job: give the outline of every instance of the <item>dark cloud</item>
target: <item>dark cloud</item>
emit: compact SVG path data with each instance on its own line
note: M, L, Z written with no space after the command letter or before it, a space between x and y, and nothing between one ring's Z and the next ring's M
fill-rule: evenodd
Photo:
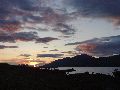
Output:
M65 21L68 17L64 14L60 14L56 12L54 11L56 10L51 9L53 8L47 7L45 8L41 8L42 10L42 17L43 15L42 19L43 17L43 22L47 24L47 23L49 24L53 23L51 24L61 23Z
M57 49L52 49L54 50L49 50L52 51L60 51Z
M58 38L48 37L41 38L39 37L37 32L18 32L14 33L1 33L0 36L0 42L4 42L3 43L7 42L12 43L16 43L18 41L28 42L29 41L33 41L37 43L46 43L56 40L60 40Z
M5 8L9 9L10 8L15 8L13 7L19 8L25 10L29 10L33 9L32 3L31 0L20 0L22 1L18 0L10 0L12 1L6 0L0 0L0 6L3 10ZM7 4L7 7L6 6Z
M71 18L69 15L70 14L64 14L66 13L62 14L64 13L60 14L62 13L57 13L56 11L49 7L49 8L42 9L45 11L42 13L43 17L42 16L43 21L42 22L46 24L54 26L53 27L53 31L60 32L61 32L61 33L66 35L67 34L74 34L75 32L75 31L72 27L71 25L68 25L64 23Z
M46 43L50 42L54 40L60 40L58 38L48 37L43 37L45 38L40 38L36 39L36 43Z
M53 31L59 32L66 35L74 34L75 33L75 29L72 28L72 26L65 24L61 23L57 23L59 24L56 24L56 28L53 29Z
M35 9L34 5L33 7L33 2L30 0L0 0L0 30L10 31L14 31L18 30L21 26L21 21L25 21L25 18L28 18L25 16L28 16L29 18L30 13L29 16L27 11L34 11ZM27 22L27 19L26 20Z
M80 42L77 42L73 43L69 43L65 44L65 46L70 45L75 45L80 44Z
M28 26L30 27L25 27L25 28L38 31L42 31L45 32L49 30L45 28L39 28L41 27L37 28L39 27L34 27Z
M17 41L32 41L36 39L37 37L38 39L37 33L35 32L20 32L16 33L10 33L12 34L8 33L4 33L0 34L0 42L6 43L4 42L15 43Z
M120 0L114 0L116 1L110 0L68 0L67 2L76 9L80 12L80 14L87 16L119 16L120 14L120 10L119 12L120 6L119 7Z
M68 0L66 1L67 0L63 1L68 4L68 6L72 7L74 8L74 12L78 13L78 14L83 16L84 17L97 17L110 18L118 22L119 24L120 20L120 7L119 3L120 5L120 0L113 0L115 1L111 0Z
M21 27L19 22L18 21L14 21L4 20L0 20L0 31L7 31L11 32L18 31Z
M72 36L70 35L63 35L58 37L62 38L70 38Z
M54 7L48 4L55 1L51 0L52 1L48 0L47 1L41 0L10 0L0 0L0 31L15 32L24 28L26 28L41 31L49 31L45 29L41 29L41 27L37 28L35 28L35 25L38 24L42 23L43 24L52 26L53 28L57 28L56 31L59 31L64 34L73 34L74 32L71 26L59 25L56 23L64 23L71 18L69 14L65 13L65 11L61 10L60 6L58 9L54 8L52 8ZM61 29L64 28L64 30ZM32 28L31 26L32 24ZM29 26L26 26L27 25Z
M11 36L14 36L15 40L26 41L32 41L36 39L37 38L38 38L37 32L18 32L20 33L15 33Z
M0 45L0 49L12 48L18 48L18 46L10 46Z
M77 45L76 50L80 52L80 53L84 53L94 56L102 57L103 56L110 56L116 54L120 54L120 35L116 36L107 37L97 38L81 42L80 41L78 46L78 42ZM74 45L77 43L73 43L75 44L71 44Z
M45 48L49 48L47 47L42 47Z
M15 43L15 40L13 36L6 34L2 35L0 35L0 42L4 42L3 43L7 42L11 43Z
M39 57L43 58L47 57L54 58L62 58L60 57L64 56L64 54L37 54L38 59Z
M28 54L20 54L20 56L26 57L30 57L32 55Z

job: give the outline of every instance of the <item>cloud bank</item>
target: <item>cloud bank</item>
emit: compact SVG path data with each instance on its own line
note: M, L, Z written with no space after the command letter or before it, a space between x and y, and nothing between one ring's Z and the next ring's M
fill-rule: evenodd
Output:
M37 54L38 59L40 57L44 58L48 57L53 58L60 58L65 54Z
M94 56L102 57L105 56L106 57L107 56L111 56L116 54L120 54L120 35L116 36L107 37L97 38L81 42L77 43L79 42L73 44L73 43L70 45L77 45L76 50L80 52L80 53L84 53Z
M60 40L58 38L48 37L41 38L39 37L37 32L18 32L14 33L4 33L0 34L0 42L4 43L7 42L11 43L15 43L19 41L25 42L32 41L36 42L37 43L46 43L50 42L54 40Z
M0 49L12 48L18 48L18 46L12 46L0 45Z
M15 32L23 29L24 28L28 28L32 26L30 25L34 26L31 28L34 29L36 23L37 24L43 24L52 26L54 28L64 28L62 27L66 28L67 31L65 31L65 33L68 32L71 32L73 29L66 25L66 26L61 25L63 26L58 25L58 23L60 23L65 24L66 20L68 20L70 18L68 14L66 14L63 10L62 11L60 6L58 9L57 9L50 4L51 3L55 4L53 0L49 1L51 0L33 0L35 1L31 0L7 0L3 1L5 0L0 0L0 31L11 32ZM59 0L55 2L59 3L57 2L59 2ZM60 0L60 1L61 3L62 1ZM61 33L65 34L64 33L64 32ZM26 25L27 23L27 27ZM58 29L57 31L59 31ZM48 5L49 4L51 5Z
M78 15L85 17L100 18L105 18L113 20L115 23L119 25L120 23L120 7L119 3L120 5L120 0L113 0L115 1L111 0L66 0L62 1L65 2L67 6L73 8L73 14Z

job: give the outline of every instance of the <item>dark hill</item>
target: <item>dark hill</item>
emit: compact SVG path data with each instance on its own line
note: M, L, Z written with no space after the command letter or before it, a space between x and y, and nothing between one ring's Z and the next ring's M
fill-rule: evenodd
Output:
M80 55L78 55L74 57L70 58L71 57L68 57L54 61L51 63L45 65L42 67L120 67L120 55L118 55L107 57L94 58L94 57L84 54Z

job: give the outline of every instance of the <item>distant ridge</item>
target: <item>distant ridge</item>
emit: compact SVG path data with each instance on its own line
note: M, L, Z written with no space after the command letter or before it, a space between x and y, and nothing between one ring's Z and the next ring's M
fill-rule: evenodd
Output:
M108 57L103 57L97 58L84 54L80 55L78 55L74 57L70 58L71 57L68 57L54 61L50 63L43 66L41 67L120 67L120 55L116 55Z

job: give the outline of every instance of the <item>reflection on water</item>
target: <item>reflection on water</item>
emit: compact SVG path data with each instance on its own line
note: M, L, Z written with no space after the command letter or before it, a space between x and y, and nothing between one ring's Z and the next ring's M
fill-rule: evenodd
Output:
M87 72L92 73L92 72L97 73L108 74L112 75L112 72L116 69L118 69L120 72L120 67L60 67L57 69L61 70L72 69L73 68L77 71L70 72L70 74L81 73Z

